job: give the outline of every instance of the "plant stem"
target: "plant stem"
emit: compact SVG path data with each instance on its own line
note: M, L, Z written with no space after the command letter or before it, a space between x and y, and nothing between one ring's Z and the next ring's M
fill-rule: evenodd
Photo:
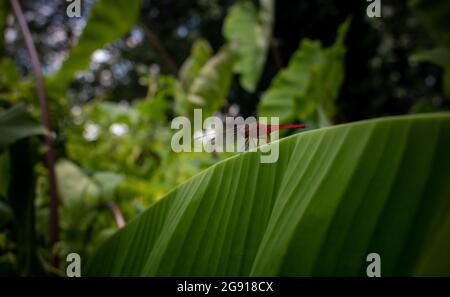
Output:
M17 20L28 52L31 60L33 73L35 78L36 86L36 91L41 111L41 121L50 133L52 131L47 101L45 92L44 83L39 60L30 32L20 5L17 0L10 0L11 5L15 16ZM46 155L46 159L49 181L50 207L50 248L52 260L52 264L55 268L59 267L58 253L54 251L54 247L59 240L58 204L57 182L54 168L55 162L55 157L53 139L51 135L45 135L45 143L47 147Z
M171 72L176 76L178 76L178 68L176 64L168 52L164 47L158 37L145 23L141 21L139 24L146 36L146 37L150 43L160 54L164 62Z
M119 229L125 226L125 221L121 212L118 206L114 202L111 202L107 203L107 205L110 209L113 215L116 225Z

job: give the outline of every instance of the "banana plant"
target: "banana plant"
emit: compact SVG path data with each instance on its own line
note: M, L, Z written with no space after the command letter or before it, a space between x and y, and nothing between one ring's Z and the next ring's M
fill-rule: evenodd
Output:
M450 186L448 182L450 175L450 113L417 115L381 118L304 132L268 145L279 145L279 159L277 163L264 164L259 162L261 152L250 152L235 156L211 167L176 188L116 233L101 246L85 268L84 275L100 276L365 276L368 265L367 257L375 252L380 256L382 276L450 276Z

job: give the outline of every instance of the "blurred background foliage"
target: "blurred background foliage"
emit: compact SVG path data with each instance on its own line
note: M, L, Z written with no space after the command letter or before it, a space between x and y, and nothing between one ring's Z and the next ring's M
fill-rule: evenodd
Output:
M41 61L54 131L46 131L38 123L40 113L31 70L31 62L8 1L2 0L0 6L0 242L0 275L38 275L50 272L58 274L64 266L53 268L49 265L50 253L58 253L63 260L68 252L77 252L87 258L101 242L155 201L188 178L227 156L218 154L175 154L170 149L171 136L170 121L178 115L192 116L193 108L202 108L204 117L214 114L221 116L279 116L282 122L306 122L312 128L387 115L448 110L450 105L450 39L449 35L450 3L444 0L396 0L382 3L382 18L367 18L365 1L322 0L318 1L226 0L116 0L82 0L81 18L68 18L66 12L67 2L58 0L20 0ZM37 135L49 133L55 137L57 156L56 172L59 185L61 238L59 244L50 251L48 230L49 220L48 174L43 158L46 149Z

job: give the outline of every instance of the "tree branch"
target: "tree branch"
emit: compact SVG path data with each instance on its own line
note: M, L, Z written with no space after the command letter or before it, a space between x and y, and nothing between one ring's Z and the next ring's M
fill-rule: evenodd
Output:
M41 121L48 131L52 131L51 126L49 113L42 74L39 59L30 32L20 5L17 0L10 0L13 12L18 22L23 39L31 60L33 73L35 78L36 86L36 91L41 111ZM57 183L54 167L55 161L53 138L49 135L45 135L45 142L47 147L46 160L48 170L49 180L50 208L50 247L53 267L58 268L59 264L58 253L53 250L59 240L58 202Z
M158 37L144 22L140 21L139 24L142 29L143 30L146 37L150 43L160 54L163 61L172 73L176 76L178 76L178 68L172 57L170 55L161 42Z
M272 54L274 56L275 62L279 71L280 70L284 67L284 64L280 53L278 47L276 40L271 36L269 42Z

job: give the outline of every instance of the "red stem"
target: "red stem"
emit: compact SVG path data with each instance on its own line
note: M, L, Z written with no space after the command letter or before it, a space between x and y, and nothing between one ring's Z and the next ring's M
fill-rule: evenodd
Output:
M161 57L166 65L172 73L174 76L178 76L178 68L176 64L168 52L163 45L158 37L145 23L141 21L139 24L143 31L151 45L160 53Z
M20 5L17 0L10 0L11 5L15 16L17 20L28 52L32 63L32 68L36 83L36 91L41 111L41 118L42 124L46 127L48 131L52 131L51 126L49 113L42 74L39 59L27 24ZM53 267L58 268L59 266L59 262L58 253L53 249L59 240L58 206L57 182L54 168L55 162L55 157L53 139L50 135L45 135L45 142L47 147L46 156L46 161L48 170L50 202L50 248Z
M304 128L308 127L304 124L286 124L282 125L267 125L267 133L269 134L274 131L281 129L299 128Z

